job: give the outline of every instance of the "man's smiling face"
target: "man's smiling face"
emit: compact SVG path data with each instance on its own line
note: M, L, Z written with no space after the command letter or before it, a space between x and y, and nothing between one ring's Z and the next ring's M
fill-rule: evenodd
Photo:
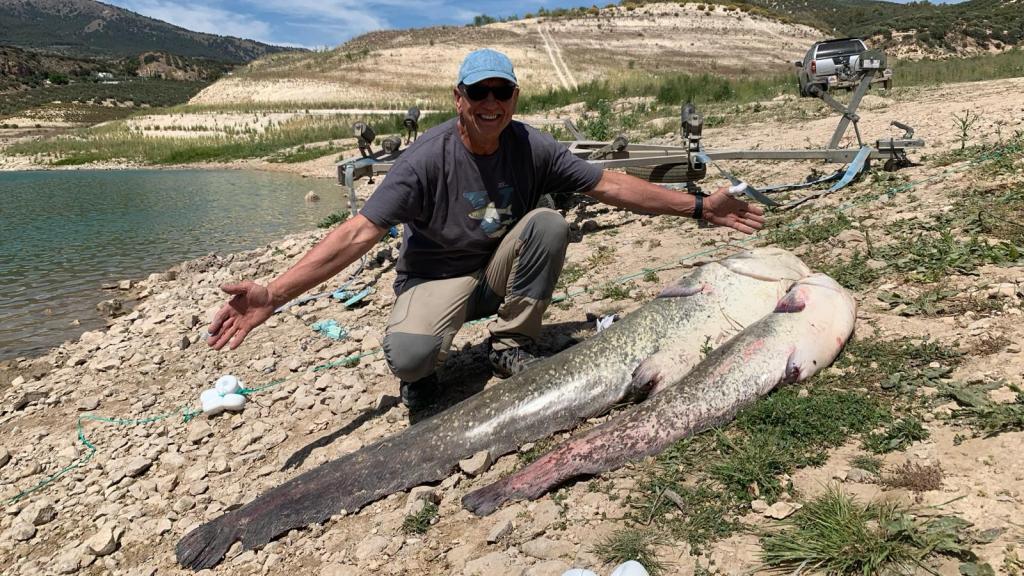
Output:
M470 150L475 153L486 154L493 152L500 134L510 123L515 110L519 92L515 86L509 99L503 100L498 99L493 90L488 90L482 99L474 100L469 94L480 96L476 92L481 86L489 88L500 88L513 85L506 80L499 78L488 78L471 87L457 86L454 90L455 103L463 132L470 140Z

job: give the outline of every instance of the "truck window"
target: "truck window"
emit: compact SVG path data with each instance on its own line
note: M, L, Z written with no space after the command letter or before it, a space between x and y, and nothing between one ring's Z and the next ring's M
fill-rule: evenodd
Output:
M818 48L816 55L817 58L826 58L841 54L858 54L865 51L863 44L857 40L846 40L821 44Z

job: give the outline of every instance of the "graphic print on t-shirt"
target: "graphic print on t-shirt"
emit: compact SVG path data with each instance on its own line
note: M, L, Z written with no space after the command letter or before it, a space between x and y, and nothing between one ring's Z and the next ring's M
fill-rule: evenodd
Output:
M482 191L464 192L463 195L470 204L473 210L467 215L472 219L480 221L480 229L490 238L497 238L503 236L511 224L514 217L512 213L511 204L514 191L513 187L503 182L499 182L497 189L497 199L492 201L486 190Z

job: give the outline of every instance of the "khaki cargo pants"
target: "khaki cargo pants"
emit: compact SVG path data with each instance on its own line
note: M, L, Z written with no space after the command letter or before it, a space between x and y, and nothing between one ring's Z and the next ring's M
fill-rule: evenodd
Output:
M558 212L545 208L538 208L526 214L505 236L485 268L469 276L436 280L409 278L395 303L386 330L383 348L390 370L403 381L413 382L431 374L444 363L456 333L466 321L497 314L497 319L488 324L492 346L498 350L529 344L537 339L541 331L542 316L548 305L562 268L568 243L568 224Z

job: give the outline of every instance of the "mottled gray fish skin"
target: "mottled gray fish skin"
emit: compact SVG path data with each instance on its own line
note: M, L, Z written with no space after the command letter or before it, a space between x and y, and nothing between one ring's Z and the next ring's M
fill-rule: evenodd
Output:
M662 349L678 350L679 357L672 361L689 367L696 364L706 337L716 345L772 311L778 299L793 283L811 273L793 254L777 248L759 248L702 266L665 289L660 296L606 330L450 408L399 433L306 472L187 534L177 545L177 560L184 566L201 569L216 565L234 541L241 541L244 549L256 549L291 529L325 521L340 510L352 511L392 493L445 478L461 459L486 449L495 457L603 413L622 402L640 400L657 388L657 380L633 382L632 372L643 361Z
M631 460L658 453L680 438L702 431L732 419L738 411L773 389L776 385L805 379L832 363L852 333L856 315L856 305L849 293L827 275L815 274L795 284L779 303L775 311L711 353L691 371L680 369L660 373L638 368L636 378L639 382L655 377L665 382L665 389L653 398L583 435L560 446L514 474L465 496L462 505L478 515L489 514L506 501L538 498L554 486L581 475L594 475L620 466Z

